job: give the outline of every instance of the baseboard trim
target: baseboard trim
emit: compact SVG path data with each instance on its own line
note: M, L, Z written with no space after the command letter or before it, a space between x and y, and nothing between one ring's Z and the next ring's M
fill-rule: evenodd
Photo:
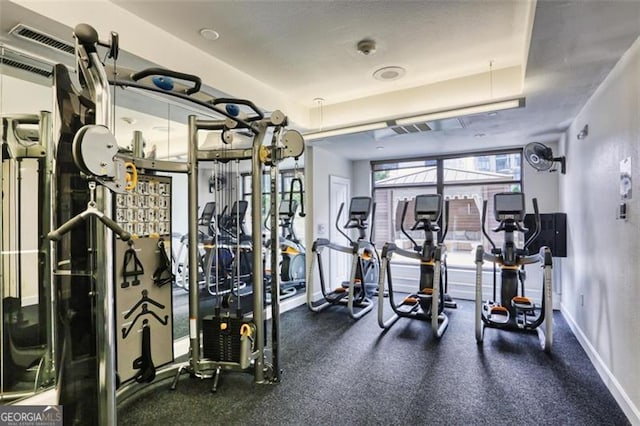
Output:
M623 388L601 358L582 331L566 308L561 302L561 310L562 314L566 320L577 339L585 351L604 383L631 423L635 425L640 425L640 411L629 397Z

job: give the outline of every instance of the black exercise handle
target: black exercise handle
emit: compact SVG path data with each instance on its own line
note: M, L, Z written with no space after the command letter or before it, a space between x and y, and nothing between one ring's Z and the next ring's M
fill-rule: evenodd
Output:
M400 224L400 228L402 232L412 243L415 251L420 251L420 247L419 246L416 242L406 231L404 225L405 219L409 204L409 200L408 199L404 201L404 204Z
M298 186L298 191L296 192L300 194L300 204L301 210L299 216L304 218L306 215L304 207L304 191L302 181L300 177L292 179L290 187L289 196L290 203L289 206L289 212L291 217L294 213L292 210L292 205L291 201L293 200L293 194L295 193L294 186L297 182Z
M486 231L485 225L487 210L488 203L487 200L483 200L482 214L481 223L481 227L483 235L487 238L491 245L494 250L496 249L496 245L495 244Z
M533 198L532 201L534 209L535 226L536 226L535 230L530 237L525 243L524 247L525 251L531 243L538 237L541 231L541 220L537 200L537 198Z
M340 207L338 213L335 224L337 230L352 244L353 244L353 240L344 232L342 230L339 225L341 216L345 205L344 201Z
M443 243L445 239L448 232L449 222L449 216L450 200L445 200L444 207L445 205L445 220L444 224L445 224L444 230L442 234L442 236L439 243Z
M97 31L92 26L83 23L79 24L75 27L73 32L79 44L83 46L88 53L92 53L96 52L96 46L99 41L99 37Z
M105 224L109 228L117 235L119 236L121 240L126 242L131 239L131 234L126 231L121 227L114 221L108 217L104 215L98 216L99 220Z
M221 105L232 104L243 105L248 107L258 116L256 117L247 118L246 121L251 122L249 121L261 120L264 118L264 114L260 110L254 103L250 101L245 99L225 98L217 98L211 103L215 106Z
M193 87L185 89L184 94L191 95L200 91L202 83L200 77L193 75L162 68L156 67L152 67L133 73L130 77L132 80L137 82L143 78L151 76L164 76L186 81L193 83Z
M374 201L371 212L370 233L369 241L373 243L375 236L375 222L376 208L376 204Z
M81 214L79 214L66 222L58 228L48 233L47 238L53 241L60 241L64 235L84 221L85 217Z

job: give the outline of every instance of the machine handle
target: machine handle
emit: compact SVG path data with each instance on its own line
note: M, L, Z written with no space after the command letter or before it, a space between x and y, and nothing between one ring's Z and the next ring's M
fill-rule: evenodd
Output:
M481 223L481 227L483 235L487 238L491 245L494 250L496 249L496 245L495 244L486 231L485 225L487 210L488 203L487 200L483 200L482 214Z
M122 241L129 241L131 238L131 234L126 231L110 218L103 214L97 215L100 221L117 235L119 236Z
M409 203L409 200L405 200L404 203L401 219L400 228L402 232L412 243L415 251L418 252L420 251L420 248L416 242L406 231L404 227L404 224Z
M372 208L371 215L370 236L369 241L373 243L374 239L375 224L376 204L374 201Z
M440 240L439 243L443 243L445 239L448 232L449 220L449 211L450 205L449 207L450 200L445 200L445 205L444 203L445 209L445 227Z
M296 192L300 194L300 202L301 210L299 216L304 218L306 215L304 208L304 195L303 184L301 178L294 178L291 182L289 194L289 201L293 200L293 194L295 193L294 188L295 183L298 183L298 192ZM292 205L290 201L289 208L289 213L291 217L294 213L292 210Z
M263 223L264 227L267 231L271 231L270 227L268 225L269 218L271 217L271 213L270 209L268 210Z
M344 232L342 230L339 225L340 219L341 216L344 208L345 203L343 202L340 207L338 213L335 224L337 230L352 244L353 244L353 240Z
M200 91L201 87L201 79L197 76L157 67L152 67L134 73L129 77L134 81L138 81L143 78L154 75L160 76L164 76L186 81L193 83L193 87L185 89L184 94L191 95Z
M73 32L79 44L83 46L87 52L91 53L96 52L96 46L99 41L99 37L97 31L92 26L83 23L79 24L75 27Z
M87 216L95 216L106 226L110 229L124 241L127 241L131 239L131 234L126 231L114 221L93 207L91 207L81 213L70 219L58 228L48 233L47 238L53 241L60 241L64 235L79 225L85 220Z
M264 114L260 110L254 103L250 101L245 99L225 98L217 98L211 102L214 106L228 104L232 104L243 105L248 107L258 116L245 119L247 122L261 120L264 118Z
M528 246L538 237L541 231L541 220L537 200L537 198L533 198L532 201L534 209L535 226L535 230L528 240L525 242L524 249L527 250Z
M47 238L53 241L60 241L64 235L84 221L85 217L83 216L84 212L70 219L58 228L48 233Z

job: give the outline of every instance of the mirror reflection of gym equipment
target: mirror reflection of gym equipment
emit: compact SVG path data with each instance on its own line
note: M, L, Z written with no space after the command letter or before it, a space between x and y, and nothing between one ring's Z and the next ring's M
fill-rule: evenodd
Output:
M303 219L306 215L304 208L304 193L302 179L298 174L290 182L289 190L284 192L278 208L278 226L280 238L280 250L282 258L276 270L280 275L280 296L282 300L295 296L301 290L306 287L306 250L301 239L297 236L294 224L297 216ZM268 225L270 213L265 220L265 229L270 232L275 232ZM267 270L269 280L273 271ZM268 244L267 249L272 250Z

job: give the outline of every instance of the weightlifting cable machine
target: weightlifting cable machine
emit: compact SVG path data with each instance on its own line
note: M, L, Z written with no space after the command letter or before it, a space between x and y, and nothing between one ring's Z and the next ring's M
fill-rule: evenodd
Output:
M265 165L269 166L272 177L272 224L277 227L277 163L284 158L301 156L304 149L304 140L298 131L285 129L287 118L278 110L267 117L249 100L215 98L199 92L201 83L199 77L159 68L146 69L135 73L121 68L109 75L98 54L97 46L109 48L109 57L117 58L119 36L113 32L109 42L101 42L95 29L83 23L73 29L76 40L76 59L83 91L71 94L57 88L59 113L63 118L59 124L75 140L62 140L63 144L58 147L58 167L53 179L56 192L64 188L63 175L75 182L84 182L81 174L89 178L89 191L84 187L82 199L89 202L85 210L77 211L77 200L56 200L76 209L66 208L67 216L59 216L58 221L67 221L49 234L49 240L60 241L65 233L76 232L73 244L91 253L86 262L90 267L90 275L76 273L78 279L91 281L89 320L84 327L95 327L92 335L95 345L95 384L88 389L73 384L69 391L79 399L89 395L88 409L93 419L83 418L79 421L103 425L117 425L116 403L115 330L113 259L107 253L111 253L113 244L108 228L126 242L131 235L109 217L111 205L110 191L121 192L127 184L127 170L143 169L188 174L189 266L189 307L190 359L187 364L169 366L156 374L162 377L171 377L177 368L174 385L181 371L186 371L197 377L209 377L214 370L216 379L222 369L252 372L256 383L278 382L280 378L279 355L279 298L277 281L272 287L272 348L271 365L267 363L264 346L266 341L264 312L262 258L260 250L253 253L255 277L253 318L241 328L241 352L235 361L203 359L201 351L198 281L198 161L229 161L235 159L251 159L253 174L252 205L259 206L262 198L261 177ZM163 94L191 103L225 118L216 120L201 120L189 115L189 147L187 163L142 158L120 150L109 128L111 104L109 84L120 87L130 87ZM232 143L234 130L250 131L254 135L251 149L200 150L198 146L198 130L221 130L225 142ZM252 208L255 245L260 246L262 217L261 208ZM191 83L191 88L183 84L162 88L149 82L154 75L170 80L174 78ZM250 111L251 117L241 118L222 107L230 104L242 105ZM62 240L52 258L64 261L69 254L69 240ZM135 391L135 386L126 385L117 391L118 398L124 398ZM94 220L89 220L89 234L80 225L93 217L106 224L106 228L96 227ZM272 263L277 264L280 250L273 250ZM271 146L263 143L271 130ZM80 108L80 114L65 115L65 111L72 112ZM56 69L67 73L65 66L57 65ZM277 233L272 244L277 247Z

